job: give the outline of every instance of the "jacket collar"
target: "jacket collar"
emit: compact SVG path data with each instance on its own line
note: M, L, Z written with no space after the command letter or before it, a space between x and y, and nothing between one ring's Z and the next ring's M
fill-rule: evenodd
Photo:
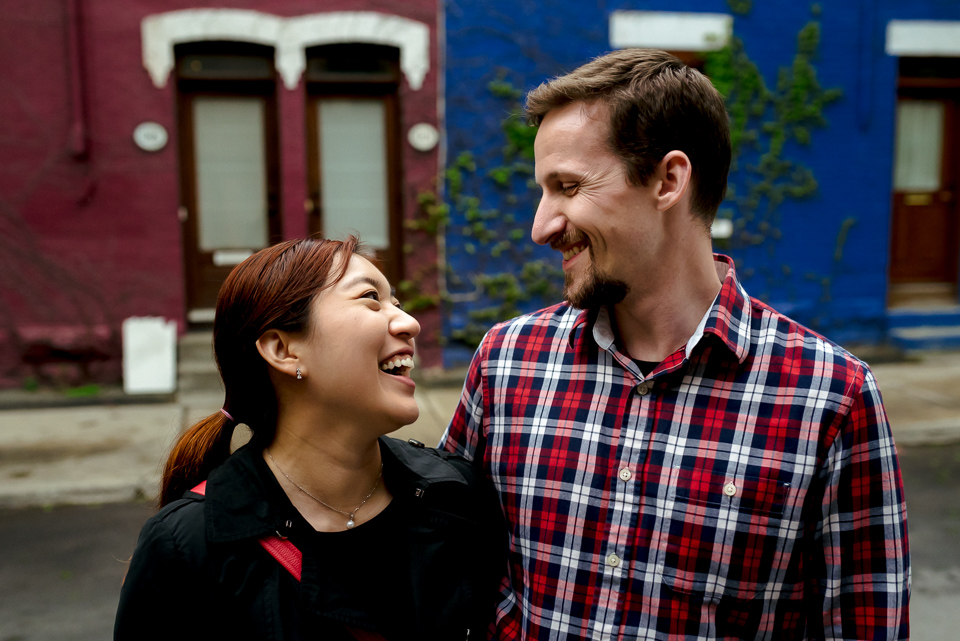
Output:
M204 510L207 538L212 542L225 542L259 537L283 530L286 518L281 507L288 504L282 489L262 457L262 449L249 444L238 450L211 473L206 486ZM394 496L413 495L435 483L452 482L466 484L466 480L456 468L439 457L435 452L390 437L381 437L379 441L385 476L389 481Z

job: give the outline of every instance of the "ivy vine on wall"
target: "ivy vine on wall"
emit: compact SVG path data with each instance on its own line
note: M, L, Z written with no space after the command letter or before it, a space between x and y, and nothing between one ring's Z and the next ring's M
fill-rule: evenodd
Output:
M734 35L723 49L705 55L704 70L725 99L731 122L732 162L726 200L717 217L732 220L733 232L729 239L715 239L718 250L730 252L741 266L743 278L762 277L767 291L759 293L761 298L768 298L772 289L783 289L792 274L791 266L784 264L776 265L777 242L781 239L780 207L787 199L800 200L810 198L817 193L817 182L811 169L789 158L786 153L791 142L804 147L811 145L813 130L828 127L823 112L825 107L841 98L843 92L838 88L824 89L819 82L814 64L820 41L820 24L812 19L797 34L797 51L790 66L782 67L778 72L776 85L770 89L754 62L747 55L742 41ZM758 270L750 266L751 249L764 248L766 256ZM845 222L841 228L845 239L850 223ZM814 5L814 15L820 10Z

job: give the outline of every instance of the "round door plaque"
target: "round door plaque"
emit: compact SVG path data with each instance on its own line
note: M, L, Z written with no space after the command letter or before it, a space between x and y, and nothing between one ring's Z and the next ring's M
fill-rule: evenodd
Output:
M429 151L435 147L439 141L439 132L435 127L427 123L420 123L411 127L408 133L408 141L414 149L425 152Z
M133 138L136 145L143 150L151 152L162 150L166 146L168 139L168 134L165 128L159 123L147 121L139 124L135 129L133 133Z

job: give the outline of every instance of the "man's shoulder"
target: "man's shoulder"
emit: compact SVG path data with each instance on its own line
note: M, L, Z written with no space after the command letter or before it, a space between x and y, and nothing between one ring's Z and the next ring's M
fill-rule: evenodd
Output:
M528 335L535 332L540 336L561 335L565 338L584 312L572 307L567 302L562 302L494 325L488 332L488 339L498 339L509 336Z
M757 354L780 354L784 361L790 361L790 366L812 367L812 372L820 372L823 376L851 379L861 376L870 369L866 363L841 346L814 330L804 325L762 301L751 297L750 301L754 339L753 351Z

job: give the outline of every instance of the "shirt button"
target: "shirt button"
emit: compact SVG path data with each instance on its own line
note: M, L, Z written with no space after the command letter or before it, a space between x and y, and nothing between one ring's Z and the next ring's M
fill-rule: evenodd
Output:
M735 484L731 482L726 484L723 489L724 494L731 497L735 495L737 491L737 488Z
M639 384L636 388L637 393L642 396L646 396L650 391L650 383L644 382Z
M611 567L617 567L621 564L621 559L615 554L610 554L606 560L607 564Z
M629 481L632 476L631 470L624 468L619 471L619 478L623 481Z

